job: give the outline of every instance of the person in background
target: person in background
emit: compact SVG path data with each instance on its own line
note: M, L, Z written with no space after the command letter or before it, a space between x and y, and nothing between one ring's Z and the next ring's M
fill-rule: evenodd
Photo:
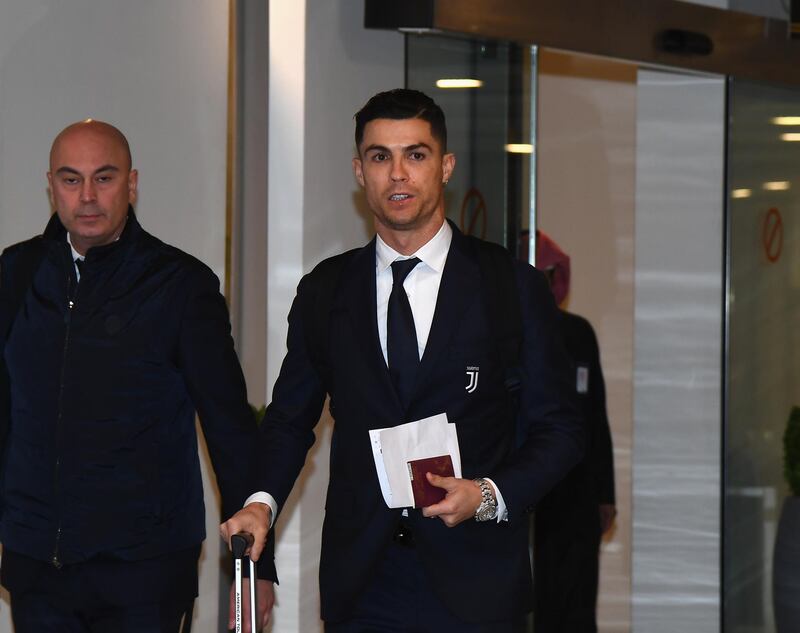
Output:
M596 610L601 536L610 530L616 515L612 442L606 408L605 388L597 340L593 328L586 319L561 309L557 323L571 361L573 384L587 428L587 447L583 460L537 504L535 511L534 544L534 620L536 633L593 633L597 631ZM537 231L536 267L546 273L557 304L562 307L569 293L570 273L570 259L546 233Z

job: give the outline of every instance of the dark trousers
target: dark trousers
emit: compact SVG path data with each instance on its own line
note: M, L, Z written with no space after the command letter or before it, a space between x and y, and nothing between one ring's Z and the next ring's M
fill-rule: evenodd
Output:
M541 513L536 518L534 541L534 633L597 633L596 606L598 587L600 533L599 516L596 512L574 522L560 521L558 514L548 515Z
M196 588L197 548L146 561L93 560L57 569L51 565L7 551L3 553L4 580L10 593L12 616L16 633L181 633L189 631Z
M391 543L376 573L360 597L351 619L343 622L325 622L325 633L522 633L525 629L525 617L481 623L465 623L448 610L437 597L427 578L414 546ZM487 614L492 617L492 604L486 603ZM500 618L508 614L495 614ZM474 581L480 583L480 577Z

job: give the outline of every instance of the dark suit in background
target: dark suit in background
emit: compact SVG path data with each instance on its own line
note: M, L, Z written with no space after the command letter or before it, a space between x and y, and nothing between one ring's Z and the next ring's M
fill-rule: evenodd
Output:
M612 443L606 409L605 388L595 333L588 321L580 316L560 311L557 323L572 364L573 383L583 416L587 423L587 448L585 458L536 506L534 543L535 633L593 633L597 630L595 613L598 587L599 547L602 534L599 506L615 504Z

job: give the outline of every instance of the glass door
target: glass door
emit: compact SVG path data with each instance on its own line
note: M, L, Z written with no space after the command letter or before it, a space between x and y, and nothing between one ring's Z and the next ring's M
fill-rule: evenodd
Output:
M448 186L448 215L465 231L506 245L521 258L534 261L531 236L538 228L554 239L571 258L571 282L561 308L585 317L594 327L599 343L613 444L617 521L601 542L598 623L603 633L694 631L718 631L720 618L719 555L720 550L722 375L724 260L725 81L722 77L647 68L635 63L549 49L427 35L407 38L407 85L432 94L448 114L449 149L457 154L456 174Z
M724 620L726 633L769 633L799 630L800 622L787 620L792 612L797 617L800 566L792 565L791 552L800 550L800 532L796 532L776 547L776 538L782 521L790 528L791 513L796 504L784 475L784 435L794 407L800 406L800 266L800 91L731 79L729 89L729 124L728 187L729 204L728 375L728 407L725 448L724 577Z

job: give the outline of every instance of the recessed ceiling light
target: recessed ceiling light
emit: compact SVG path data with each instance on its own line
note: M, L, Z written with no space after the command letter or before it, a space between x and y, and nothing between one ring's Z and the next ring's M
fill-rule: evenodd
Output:
M748 198L752 196L752 190L747 188L743 188L741 189L736 189L732 190L731 194L732 198L739 199L744 198Z
M800 133L785 133L780 136L781 140L791 142L800 142Z
M516 144L506 144L505 147L506 152L510 153L523 154L533 154L533 145L529 144L522 144L518 143Z
M771 119L771 122L776 125L785 126L793 126L800 125L800 116L779 116Z
M482 80L465 78L451 78L447 79L440 79L436 81L436 87L443 89L472 89L481 87L483 84Z
M791 188L791 183L788 181L772 181L763 183L763 189L770 191L785 191Z

